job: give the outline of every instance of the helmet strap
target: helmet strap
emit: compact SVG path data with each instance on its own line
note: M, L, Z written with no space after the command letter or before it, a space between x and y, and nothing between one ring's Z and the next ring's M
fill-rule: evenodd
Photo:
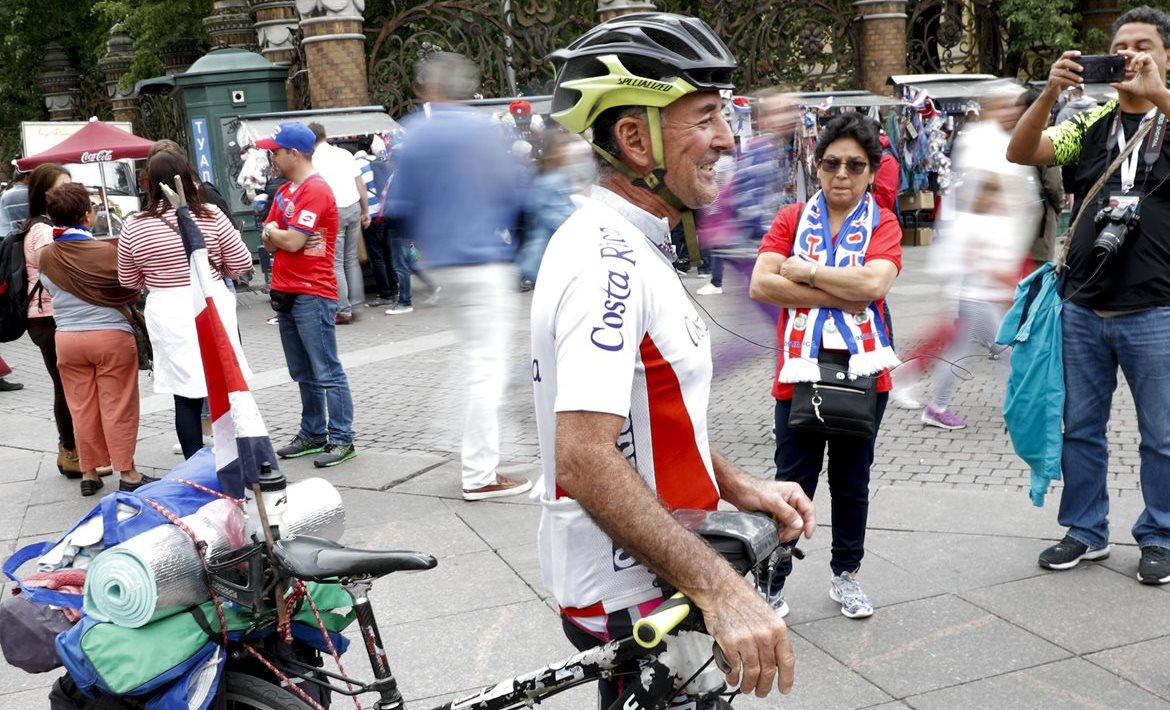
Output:
M664 143L662 137L660 110L656 107L646 106L647 122L650 133L651 153L656 166L648 173L641 175L607 151L590 142L593 149L615 169L631 180L634 185L648 190L661 197L673 208L679 211L683 225L685 238L691 263L698 265L701 261L693 211L678 199L665 183Z

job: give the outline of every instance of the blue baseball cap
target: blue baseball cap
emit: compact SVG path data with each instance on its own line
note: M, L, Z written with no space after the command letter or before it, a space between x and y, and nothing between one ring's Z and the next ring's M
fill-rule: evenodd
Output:
M316 135L305 125L298 122L286 122L278 125L273 135L269 137L260 139L255 142L256 147L269 150L274 150L281 148L296 150L307 155L312 155L316 141Z

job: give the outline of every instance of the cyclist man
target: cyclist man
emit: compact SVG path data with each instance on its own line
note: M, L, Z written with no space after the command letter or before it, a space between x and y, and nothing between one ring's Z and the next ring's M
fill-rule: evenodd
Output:
M763 697L777 681L782 693L792 688L794 657L784 623L741 576L707 546L676 523L668 511L679 508L715 509L721 498L742 509L774 513L787 540L815 529L814 507L797 486L751 477L714 451L708 443L706 415L712 368L707 326L692 307L674 269L670 231L690 210L711 202L716 196L714 162L733 147L733 137L721 114L720 90L730 90L736 59L703 21L662 12L620 17L597 26L552 57L559 62L552 117L576 134L592 128L592 145L600 157L597 184L550 241L534 294L531 318L535 399L545 484L539 546L545 583L560 604L565 633L581 649L628 634L633 622L656 608L663 593L652 584L656 573L687 594L703 612L706 624L732 664L727 682ZM608 708L621 692L618 682L601 687L601 707Z

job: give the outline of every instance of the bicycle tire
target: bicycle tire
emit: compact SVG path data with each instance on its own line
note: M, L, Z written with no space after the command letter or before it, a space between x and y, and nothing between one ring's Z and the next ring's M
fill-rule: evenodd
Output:
M225 705L228 710L313 710L310 706L290 691L261 679L241 673L227 672L224 678L225 686L224 695Z

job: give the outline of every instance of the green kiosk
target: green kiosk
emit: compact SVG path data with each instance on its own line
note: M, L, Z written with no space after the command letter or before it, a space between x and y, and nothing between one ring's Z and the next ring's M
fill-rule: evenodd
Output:
M202 179L215 185L227 200L232 210L231 220L239 227L251 249L255 250L259 242L259 233L254 224L252 206L245 202L244 190L235 182L243 163L243 148L237 141L240 114L279 112L287 109L285 85L288 73L287 66L273 64L257 53L235 48L214 49L198 60L184 73L174 77L175 86L180 89L185 108L189 155Z

